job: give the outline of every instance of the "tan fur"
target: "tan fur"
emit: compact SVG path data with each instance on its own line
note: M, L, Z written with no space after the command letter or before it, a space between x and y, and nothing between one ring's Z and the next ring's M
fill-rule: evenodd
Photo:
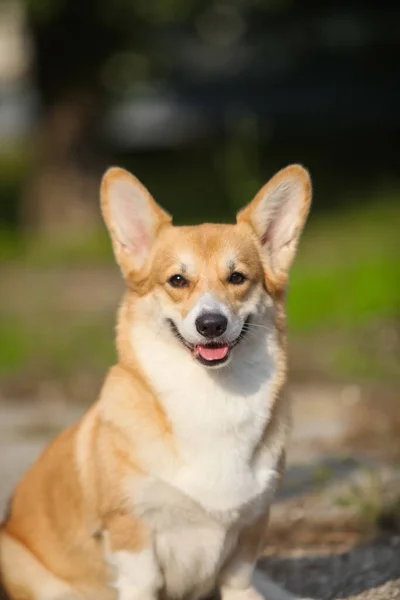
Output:
M292 166L277 175L239 215L237 225L206 224L195 227L173 227L169 216L156 204L147 191L134 177L120 169L111 169L103 179L101 194L103 214L110 232L116 257L127 283L127 289L119 311L117 330L118 364L110 369L98 401L78 423L65 431L47 448L22 479L14 492L10 514L0 531L0 565L5 587L13 600L46 600L70 598L105 600L116 598L116 591L110 587L117 567L108 565L107 556L120 557L120 552L150 560L147 553L159 525L133 507L165 493L166 505L176 497L186 512L212 531L212 518L227 534L224 553L209 580L194 581L191 597L196 598L219 584L224 590L230 577L236 577L236 564L256 561L264 545L269 504L223 513L205 511L193 500L154 477L154 472L179 472L186 467L186 461L172 416L138 357L141 347L132 342L132 326L146 326L146 302L154 298L166 311L172 310L184 320L204 293L211 289L214 297L237 316L250 297L271 297L276 346L271 349L275 371L270 383L269 414L260 437L255 441L250 459L255 464L267 451L276 472L276 485L282 474L285 442L289 419L289 405L282 391L286 373L286 350L284 301L287 272L275 272L263 249L264 242L254 223L255 209L270 186L292 175L304 183L304 204L298 216L298 232L303 227L310 203L310 186L307 174L301 167ZM110 185L121 178L136 188L151 208L152 221L143 236L153 236L148 260L139 270L135 267L128 246L120 241L110 208ZM158 583L148 597L180 587L179 573L163 572L164 584ZM167 283L170 276L182 270L188 275L189 285L183 288L171 288ZM246 272L248 278L242 286L232 286L226 281L233 270ZM195 390L187 388L187 414L195 401Z

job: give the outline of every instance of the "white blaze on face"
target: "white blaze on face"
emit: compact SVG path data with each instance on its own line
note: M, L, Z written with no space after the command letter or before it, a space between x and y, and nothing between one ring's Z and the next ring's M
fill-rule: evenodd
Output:
M187 341L195 345L204 342L204 337L199 334L196 327L196 321L199 316L209 313L215 313L224 315L228 321L228 325L223 337L228 342L233 342L240 335L244 322L242 318L233 314L231 310L224 304L215 299L211 293L207 292L200 297L198 301L181 322L177 324L181 334Z

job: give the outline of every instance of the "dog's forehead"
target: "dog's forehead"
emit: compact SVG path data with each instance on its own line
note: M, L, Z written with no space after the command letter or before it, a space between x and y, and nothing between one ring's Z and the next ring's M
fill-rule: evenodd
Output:
M193 270L201 262L211 263L233 269L239 263L259 260L259 255L254 240L243 232L238 225L203 224L196 226L173 227L169 232L168 238L163 245L164 251L181 264L183 270Z

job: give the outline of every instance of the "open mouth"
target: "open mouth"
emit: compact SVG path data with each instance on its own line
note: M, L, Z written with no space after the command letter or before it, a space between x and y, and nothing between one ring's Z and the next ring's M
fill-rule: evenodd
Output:
M189 343L180 333L177 327L173 321L169 320L170 327L175 336L182 342L191 353L196 360L207 366L217 366L227 362L232 349L242 340L247 330L247 326L250 320L250 315L243 325L241 332L237 338L231 342L216 341L216 342L211 341L203 344L198 344L194 345Z

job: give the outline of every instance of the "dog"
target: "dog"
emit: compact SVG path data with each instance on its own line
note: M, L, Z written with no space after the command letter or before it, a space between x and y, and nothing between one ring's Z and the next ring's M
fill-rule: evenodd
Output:
M106 171L101 184L101 206L116 258L127 286L119 311L116 338L118 361L108 373L99 398L78 423L64 431L47 448L17 485L0 536L0 566L4 588L11 600L139 600L174 599L197 600L217 591L224 600L285 600L293 597L254 569L265 545L269 508L284 471L286 441L290 423L290 406L283 390L286 373L285 302L288 274L311 203L311 181L303 166L292 165L278 172L237 216L236 225L210 224L174 227L170 215L158 205L144 186L129 172L115 167Z

